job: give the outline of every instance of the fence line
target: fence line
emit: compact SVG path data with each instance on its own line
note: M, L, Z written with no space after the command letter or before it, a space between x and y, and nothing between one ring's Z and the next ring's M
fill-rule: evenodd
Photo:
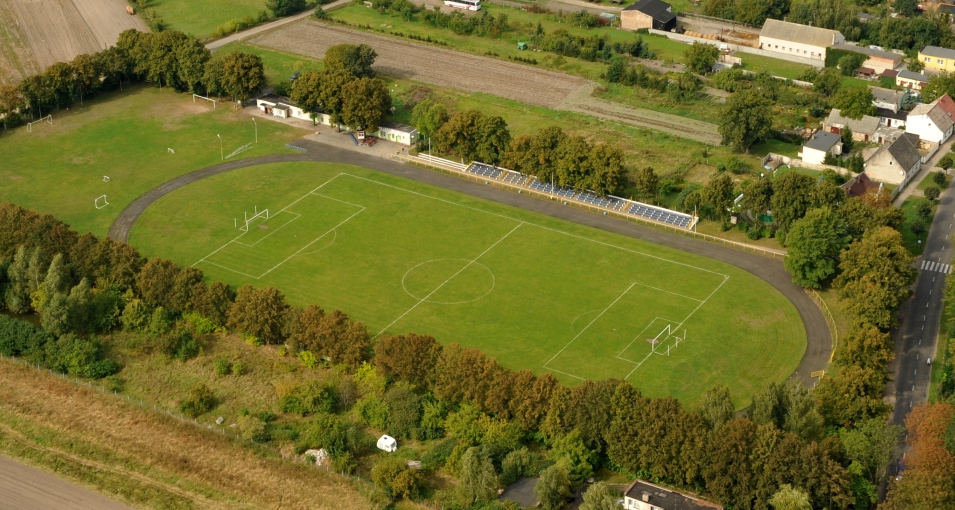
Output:
M626 214L620 211L603 208L588 203L566 198L559 198L544 192L528 187L511 184L499 180L468 173L460 170L451 165L441 163L441 158L431 157L426 159L413 156L398 156L397 159L427 168L442 170L450 174L495 187L500 189L512 191L516 189L522 194L528 194L551 200L562 200L568 205L593 212L597 212L629 220L634 220L655 227L661 228L685 235L717 243L780 260L786 258L787 252L734 241L678 227L639 216Z
M829 308L821 296L813 289L805 289L807 293L820 308L823 311L827 321L827 326L829 327L832 338L832 351L829 359L829 363L832 363L838 344L838 329L834 317Z

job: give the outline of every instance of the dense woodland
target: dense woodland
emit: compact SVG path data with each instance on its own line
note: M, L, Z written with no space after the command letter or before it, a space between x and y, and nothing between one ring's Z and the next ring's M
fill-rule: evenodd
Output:
M8 315L0 319L0 352L79 377L100 378L124 370L103 355L116 330L138 335L143 353L163 353L173 364L197 355L205 343L244 340L254 344L277 345L308 367L330 374L324 381L284 389L270 413L243 418L242 434L258 442L293 442L298 451L322 447L330 452L336 470L358 470L359 459L370 453L374 430L385 430L402 440L412 438L432 444L421 472L387 460L372 469L382 504L402 498L428 498L460 509L483 500L489 509L497 487L524 475L545 477L540 499L559 509L564 493L603 467L702 493L732 508L764 509L786 483L816 508L869 508L901 431L884 425L887 408L881 399L892 351L886 324L873 325L865 309L853 314L858 325L846 337L838 357L840 376L825 379L821 388L811 393L796 384L771 385L757 393L748 412L738 416L725 387L709 390L698 408L688 410L673 398L645 398L638 388L617 380L589 381L569 389L549 375L509 370L478 351L416 333L371 340L365 327L339 311L324 311L319 305L289 306L279 289L244 286L234 291L222 282L205 282L201 271L159 258L143 258L129 245L74 232L57 220L6 203L0 206L0 285ZM884 281L885 264L874 267L865 261L893 259L899 235L888 227L873 227L844 251L837 285L851 302L865 302L874 280ZM209 388L196 388L183 398L182 412L199 416L215 405ZM435 472L454 475L456 487L436 491L430 477ZM901 257L896 284L904 288L912 273ZM281 415L309 416L305 427L287 427ZM878 291L900 293L899 286Z

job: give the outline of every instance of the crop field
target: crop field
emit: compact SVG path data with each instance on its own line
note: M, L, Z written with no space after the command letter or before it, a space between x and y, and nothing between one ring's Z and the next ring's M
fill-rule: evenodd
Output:
M272 285L282 290L293 304L317 303L328 309L337 308L364 322L372 334L430 333L443 343L455 342L479 348L510 368L553 373L565 382L612 377L626 378L651 395L671 394L690 403L715 382L725 382L742 403L768 380L784 380L797 367L806 346L806 334L795 308L772 287L752 275L722 263L353 166L325 163L287 163L246 168L209 178L173 192L152 205L133 228L130 242L149 256L162 256L202 269L208 277L235 284Z
M45 213L53 214L79 231L105 235L116 216L130 202L146 191L176 176L220 162L221 158L248 144L250 149L232 157L240 158L278 152L294 152L283 145L307 132L281 123L260 121L257 127L259 143L254 145L255 128L250 117L231 108L229 103L221 103L215 111L209 103L194 103L191 95L137 85L120 93L105 94L80 106L53 112L53 124L41 123L34 126L32 132L23 127L0 133L0 198ZM109 206L96 209L95 199L106 194ZM222 136L222 154L217 136Z
M45 0L40 2L28 0L5 0L0 3L0 83L15 83L27 75L36 73L56 62L69 61L79 54L96 52L114 44L121 32L127 29L147 30L139 16L129 15L125 9L127 3L122 0Z

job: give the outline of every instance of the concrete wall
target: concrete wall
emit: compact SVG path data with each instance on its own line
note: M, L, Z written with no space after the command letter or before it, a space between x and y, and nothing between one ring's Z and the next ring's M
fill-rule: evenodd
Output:
M634 10L625 11L620 12L621 28L625 30L635 30L643 28L652 29L653 18L641 12Z
M682 34L678 34L652 29L648 31L653 34L662 35L674 40L690 44L694 42L700 42L713 45L718 47L724 44L732 51L737 51L741 53L746 53L774 58L802 64L809 65L819 68L824 67L824 60L805 58L799 56L767 51L749 46L740 45L687 36Z

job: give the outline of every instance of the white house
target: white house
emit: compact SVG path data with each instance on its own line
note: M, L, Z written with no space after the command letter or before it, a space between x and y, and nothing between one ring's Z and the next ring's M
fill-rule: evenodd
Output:
M405 145L417 145L418 133L417 129L412 126L389 122L383 122L376 135L379 138L388 140Z
M833 133L822 131L818 131L811 140L805 143L798 155L804 162L815 164L824 164L826 154L840 155L842 152L842 147L841 136Z
M287 97L269 94L256 99L256 105L259 110L266 114L281 118L296 118L311 121L310 115Z
M918 174L921 167L921 154L918 148L919 140L917 136L911 133L904 133L892 143L880 147L864 164L865 168L864 173L874 181L896 185L904 185L914 176Z
M902 87L917 91L921 90L923 86L927 85L928 79L927 75L906 70L901 70L896 77L896 85Z
M846 42L844 36L838 31L772 19L767 19L764 24L759 36L759 48L768 51L824 61L827 49L832 46Z
M873 104L877 109L881 108L890 110L897 113L901 107L906 91L899 91L891 90L879 87L869 87L869 89L873 95Z
M914 134L921 139L931 142L940 143L946 140L952 135L955 125L951 113L946 111L941 101L951 103L951 99L946 95L930 103L918 105L910 111L907 117L905 131Z
M637 479L625 490L623 508L627 510L723 510L722 506L673 490L669 489Z

